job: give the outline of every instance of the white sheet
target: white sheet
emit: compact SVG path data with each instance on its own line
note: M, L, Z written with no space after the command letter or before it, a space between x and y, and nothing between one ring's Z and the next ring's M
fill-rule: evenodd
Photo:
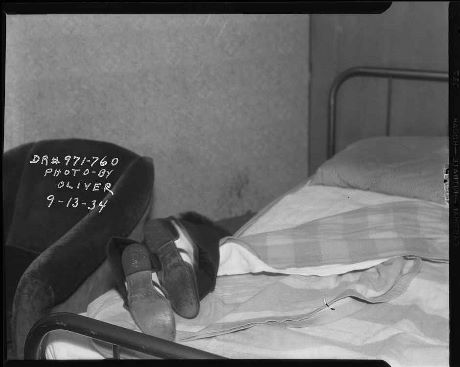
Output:
M383 359L393 367L404 366L448 366L449 351L448 346L449 330L448 319L449 315L448 298L448 264L440 264L424 263L421 272L411 283L408 289L399 297L387 303L368 305L352 299L343 300L334 305L336 311L327 311L335 316L335 321L318 322L303 328L286 328L267 325L263 325L235 333L189 342L187 345L231 358L279 358L336 359ZM420 315L426 316L422 321Z
M364 303L348 299L336 305L336 321L330 322L330 317L326 325L317 324L302 328L291 329L263 325L232 334L223 335L212 338L187 342L186 345L233 358L383 358L395 366L448 365L448 323L446 334L430 335L430 325L433 321L429 317L424 325L411 319L411 313L418 312L441 317L437 320L441 323L448 319L448 264L431 264L427 263L403 295L384 305L367 305L366 313L363 317ZM265 210L240 233L251 234L290 227L306 221L317 219L370 205L405 200L405 198L358 190L306 185L292 191ZM74 335L66 335L62 333L50 336L46 352L49 359L93 359L102 357L89 342ZM227 274L242 274L246 272L273 271L240 251L230 240L222 244L220 276ZM348 265L338 264L327 267L318 267L300 270L302 275L317 275L328 276L373 266L371 262ZM379 323L379 312L388 316ZM395 325L389 324L391 317L395 318ZM288 269L288 274L295 274L293 269ZM382 350L382 341L386 346ZM376 263L386 260L378 259Z
M49 333L47 337L47 346L45 351L46 359L53 360L59 360L98 359L105 359L100 353L96 351L92 344L91 339L75 333L63 330L57 330ZM86 316L86 312L79 315Z

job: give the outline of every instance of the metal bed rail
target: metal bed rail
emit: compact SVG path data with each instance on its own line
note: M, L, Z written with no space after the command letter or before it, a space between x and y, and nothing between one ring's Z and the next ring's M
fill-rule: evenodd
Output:
M449 79L448 72L413 69L398 69L378 67L354 67L344 71L337 76L334 80L329 91L328 110L328 144L327 159L331 158L335 153L336 149L336 121L337 99L338 91L345 81L351 78L358 77L366 77L383 78L388 80L387 93L387 108L386 135L389 136L390 126L391 101L392 87L392 79L419 80L438 82L448 82Z
M227 359L227 358L200 350L124 328L80 315L64 312L59 312L47 315L38 321L29 332L25 344L24 360L35 360L46 359L45 348L42 343L47 334L54 330L65 330L113 344L113 359L120 359L119 349L114 346L120 345L130 349L159 358L190 359ZM361 366L372 367L389 366L388 362L378 359L308 359L301 363L311 366Z
M25 342L24 351L24 359L46 359L45 353L46 349L43 343L44 339L49 332L60 329L69 331L108 343L113 344L113 359L120 359L119 345L130 349L159 358L192 359L226 359L224 357L155 337L80 315L64 312L50 314L37 321L29 332Z

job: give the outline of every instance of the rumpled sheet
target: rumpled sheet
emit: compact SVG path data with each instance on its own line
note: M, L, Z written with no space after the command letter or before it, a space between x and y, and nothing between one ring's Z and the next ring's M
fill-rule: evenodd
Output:
M299 188L276 203L244 230L239 239L246 238L241 247L272 268L282 270L283 266L321 265L321 261L328 263L341 261L334 274L326 276L313 276L267 273L247 274L218 277L216 290L203 300L199 316L191 321L177 317L178 342L233 358L382 358L394 365L448 365L448 230L447 209L436 204L350 190L312 186ZM290 212L286 210L284 216L307 211L305 203L296 199L313 191L315 197L322 189L324 194L333 191L335 205L322 207L323 211L333 214L321 219L321 210L315 210L316 220L304 222L307 215L290 222L298 229L287 236L288 225L279 220L284 214L275 210L288 202L297 203ZM111 290L92 303L88 309L88 316L138 330L117 293ZM378 260L380 264L343 273L343 266L348 266L347 261ZM266 217L271 217L274 231L264 232L260 225ZM290 251L261 251L259 247L287 245ZM304 236L299 233L313 228L320 229L311 236ZM339 226L341 230L331 232L329 226ZM328 246L330 239L335 241L335 247ZM353 242L360 241L360 247L354 248ZM435 239L432 251L429 238ZM322 242L320 232L329 240ZM309 254L315 257L316 261L310 261ZM97 347L106 356L107 350ZM355 254L362 247L364 252ZM401 217L406 222L402 227Z
M420 201L403 201L366 207L302 224L292 228L240 237L237 241L260 260L272 268L280 269L313 265L348 264L383 258L392 258L370 269L347 273L326 292L322 289L312 289L312 280L305 277L277 277L265 287L258 287L256 293L249 298L239 297L236 289L229 305L218 292L213 292L201 302L200 316L192 320L181 320L177 324L177 340L189 340L208 337L237 331L265 323L281 323L291 327L302 327L311 318L343 298L352 297L371 303L387 302L403 293L414 276L419 272L422 259L439 262L448 262L448 211L438 205ZM100 319L100 315L88 307L88 314Z
M179 343L230 358L255 358L352 359L383 359L393 366L448 366L449 350L448 263L433 263L424 261L419 273L410 283L406 291L396 298L385 303L369 304L350 298L343 299L332 306L335 310L327 309L307 326L300 328L291 328L278 324L263 324L234 333ZM99 359L103 356L111 358L110 349L95 348L90 338L62 331L50 332L46 353L47 359ZM231 302L236 289L248 297L258 289L260 285L269 285L277 276L247 274L218 278L217 291L222 294L223 302ZM127 316L119 313L118 293L106 293L99 301L101 306L112 304L114 315ZM315 289L327 289L340 279L341 275L327 277L307 277L315 281ZM121 321L115 318L106 321L117 324ZM135 358L128 354L126 358ZM110 314L110 307L105 311ZM286 276L296 278L299 276Z
M329 309L322 311L322 318L318 317L307 326L300 328L291 328L278 324L265 324L233 333L221 335L211 338L195 340L183 344L232 358L251 358L358 359L383 359L393 367L404 366L449 366L449 305L448 264L423 261L420 271L401 295L387 302L370 304L351 298L343 299L332 306L334 310ZM340 275L326 277L307 277L317 281L315 288L327 290L329 285L339 281ZM241 275L227 278L249 277ZM250 275L255 279L261 275Z

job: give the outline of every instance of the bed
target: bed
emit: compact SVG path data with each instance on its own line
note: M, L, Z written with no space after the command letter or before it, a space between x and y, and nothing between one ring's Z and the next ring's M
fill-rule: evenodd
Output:
M254 216L250 215L231 221L231 227L240 229L220 242L221 261L215 290L202 301L200 313L195 320L176 318L177 336L173 343L142 334L123 305L120 295L112 288L88 304L85 312L75 313L67 312L71 307L57 307L30 330L25 345L25 359L231 358L381 359L393 366L441 366L449 363L449 302L448 199L444 176L448 155L448 137L387 136L366 138L355 142L336 154L336 101L340 87L350 78L363 77L437 82L448 82L448 73L428 71L357 67L339 74L330 88L328 158L310 178L274 201Z

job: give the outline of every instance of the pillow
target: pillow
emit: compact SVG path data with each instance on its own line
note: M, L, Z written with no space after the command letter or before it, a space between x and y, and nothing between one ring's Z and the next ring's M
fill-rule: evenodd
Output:
M421 199L442 204L446 203L444 193L443 173L449 159L447 137L376 137L360 140L350 145L320 166L312 178L311 184L316 184L366 190L387 194Z

